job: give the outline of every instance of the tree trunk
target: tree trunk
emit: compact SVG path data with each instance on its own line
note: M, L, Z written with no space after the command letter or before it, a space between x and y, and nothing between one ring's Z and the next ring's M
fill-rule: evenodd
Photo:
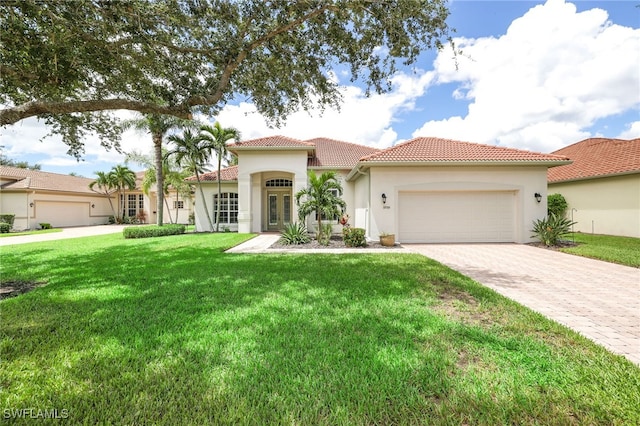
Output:
M164 188L162 152L162 133L155 133L152 135L154 146L154 157L156 173L156 190L157 198L156 202L157 220L157 225L162 226L163 224Z
M208 209L203 190L201 184L199 174L197 170L198 169L194 167L197 180L205 212L206 215L210 226L211 231L209 232L213 232L214 228L211 216Z
M179 210L178 206L179 202L179 192L176 188L176 212L175 223L177 224L179 223L178 218L179 214Z
M170 221L172 224L174 223L172 218L170 210L171 210L167 200L165 197L165 204L167 208L167 212L170 219Z

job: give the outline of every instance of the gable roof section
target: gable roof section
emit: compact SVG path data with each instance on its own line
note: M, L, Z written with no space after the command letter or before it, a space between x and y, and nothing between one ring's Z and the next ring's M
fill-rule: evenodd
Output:
M85 194L100 195L89 189L89 185L94 179L39 171L5 166L0 166L0 176L2 180L12 180L12 182L5 183L0 188L2 190L35 190L61 192L69 192Z
M238 166L232 166L227 168L222 169L220 174L221 178L221 182L230 182L237 181L238 177ZM218 175L217 170L200 175L200 180L209 182L218 180ZM196 175L188 177L184 181L193 182L197 182Z
M308 167L315 168L333 168L350 169L354 167L362 157L370 155L379 152L380 150L368 146L351 143L325 138L317 138L305 141L315 146L315 155L308 160Z
M277 135L279 136L273 136L244 141L228 145L228 149L231 151L246 150L299 150L313 150L314 145L312 144L288 137Z
M568 163L568 158L556 155L538 153L524 150L430 137L419 137L394 146L378 153L370 155L361 159L361 163L371 163L434 164L447 164L457 163L462 165L469 164L514 164L512 163L560 165Z
M568 181L633 173L640 173L640 139L625 140L619 139L595 138L589 138L553 152L552 154L566 156L572 159L573 163L548 170L548 183Z

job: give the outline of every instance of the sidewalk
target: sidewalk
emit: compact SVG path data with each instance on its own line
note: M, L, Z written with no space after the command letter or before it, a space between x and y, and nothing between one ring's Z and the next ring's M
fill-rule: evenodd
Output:
M117 225L103 225L79 227L67 228L62 228L61 232L13 236L0 238L0 246L6 246L36 242L54 241L56 240L76 238L89 236L110 234L117 233L121 233L124 228L129 225Z

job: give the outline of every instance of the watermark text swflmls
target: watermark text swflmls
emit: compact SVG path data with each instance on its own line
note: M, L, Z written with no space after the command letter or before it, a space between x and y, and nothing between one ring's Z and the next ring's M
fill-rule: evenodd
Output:
M3 419L17 419L21 418L28 419L67 419L69 416L69 410L65 409L49 409L27 408L14 409L12 408L5 408L3 411Z

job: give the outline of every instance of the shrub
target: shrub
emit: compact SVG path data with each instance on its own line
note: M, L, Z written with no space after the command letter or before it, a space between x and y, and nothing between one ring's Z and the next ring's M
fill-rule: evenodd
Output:
M547 218L541 220L539 219L534 222L534 226L532 231L534 234L531 238L537 237L546 246L556 246L561 237L571 233L571 226L576 223L566 218L554 214L550 214Z
M39 223L40 228L43 229L52 229L52 227L50 223Z
M166 225L160 226L155 225L128 227L123 229L123 234L125 238L145 238L184 234L186 229L185 225L179 224L170 224Z
M10 228L12 228L14 224L15 214L1 214L0 217L0 223L6 223L10 225Z
M9 223L4 222L0 222L0 233L9 233L11 226Z
M361 228L343 228L343 239L346 247L364 247L367 245L365 237L365 229Z
M115 216L111 215L112 216L109 216L108 220L108 224L115 224L117 221Z
M281 233L281 242L286 245L296 245L308 243L310 240L306 226L302 223L295 222L287 225Z
M552 214L558 217L564 217L568 206L566 199L560 194L552 194L548 195L547 200L548 215L550 216Z
M190 225L194 225L195 223L195 213L193 212L191 212L188 217L188 224Z

